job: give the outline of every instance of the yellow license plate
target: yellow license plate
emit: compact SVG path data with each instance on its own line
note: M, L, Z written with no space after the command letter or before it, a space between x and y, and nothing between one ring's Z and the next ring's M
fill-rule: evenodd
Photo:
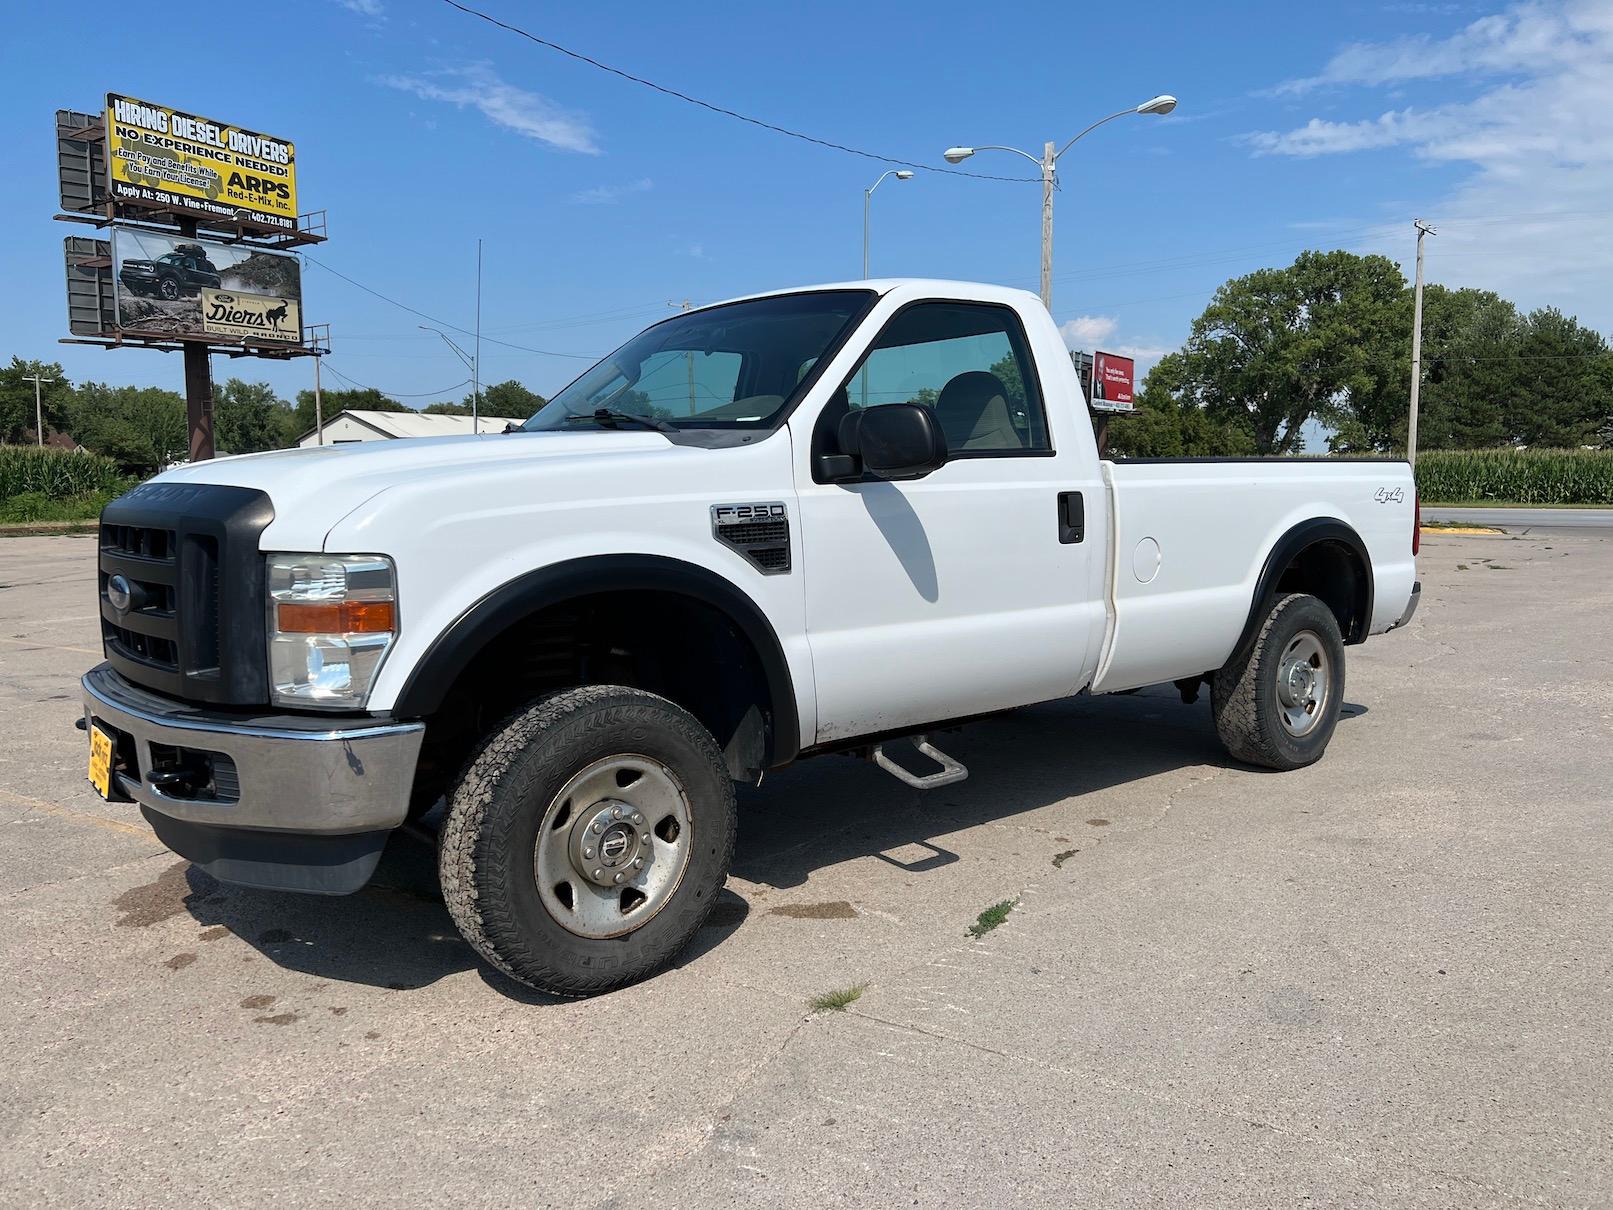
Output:
M92 724L90 728L90 751L88 771L88 777L96 791L105 799L110 799L113 742L111 736L100 728Z

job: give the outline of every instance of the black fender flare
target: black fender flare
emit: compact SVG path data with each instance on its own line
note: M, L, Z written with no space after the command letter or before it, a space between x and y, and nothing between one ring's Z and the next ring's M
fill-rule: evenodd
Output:
M1343 636L1346 644L1356 644L1365 640L1369 632L1374 600L1374 587L1372 563L1366 545L1352 526L1337 518L1313 518L1294 525L1277 540L1268 553L1255 586L1246 623L1233 652L1241 651L1255 636L1264 618L1267 604L1275 593L1278 582L1289 564L1311 546L1329 542L1341 544L1349 550L1358 562L1364 596L1350 631Z
M391 713L398 718L427 717L439 707L459 672L510 626L539 610L579 597L600 593L645 590L669 592L693 598L722 612L746 638L757 653L771 702L772 724L767 742L766 766L777 767L792 762L799 752L799 721L792 675L773 626L755 602L732 582L700 566L664 556L623 554L582 557L546 566L508 581L474 603L436 638L409 675Z

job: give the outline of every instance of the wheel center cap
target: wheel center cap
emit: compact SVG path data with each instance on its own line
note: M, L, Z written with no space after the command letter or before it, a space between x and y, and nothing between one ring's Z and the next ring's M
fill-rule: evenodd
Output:
M636 836L632 828L618 822L611 826L600 836L598 849L600 864L613 868L619 866L628 859L636 845Z
M641 876L652 854L648 828L643 814L629 803L606 799L582 810L572 826L569 845L572 866L583 878L600 886L618 886L630 883Z
M1281 683L1282 693L1286 705L1293 706L1301 704L1308 700L1312 691L1315 677L1314 670L1308 663L1297 661L1289 667Z

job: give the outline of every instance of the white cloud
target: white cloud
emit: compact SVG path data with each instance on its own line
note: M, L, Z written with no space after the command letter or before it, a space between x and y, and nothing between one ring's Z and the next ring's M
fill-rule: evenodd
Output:
M592 205L604 205L615 204L622 198L629 195L648 191L653 188L653 181L646 177L622 184L597 186L570 194L570 201L575 204Z
M1110 337L1119 328L1117 319L1105 316L1080 316L1062 323L1060 330L1069 346L1081 350L1089 350Z
M565 110L547 98L504 81L489 63L481 62L416 76L392 75L378 77L376 82L426 99L473 107L497 126L559 149L593 155L601 154L592 127L584 115Z
M1170 350L1157 342L1117 338L1119 324L1117 318L1106 316L1079 316L1060 325L1060 331L1068 347L1078 351L1091 353L1099 350L1135 359L1138 385L1149 369Z
M1478 19L1451 37L1436 40L1425 35L1406 37L1382 43L1354 43L1340 49L1317 76L1288 81L1278 91L1300 93L1326 85L1345 84L1372 85L1475 74L1504 74L1542 71L1553 68L1575 53L1575 39L1600 27L1604 33L1611 20L1607 6L1595 0L1555 3L1538 0Z
M1283 89L1299 97L1324 88L1383 90L1419 81L1440 80L1439 92L1454 99L1428 107L1409 106L1356 117L1315 117L1288 130L1255 132L1244 137L1256 155L1314 157L1363 151L1400 152L1425 162L1468 169L1467 177L1448 193L1395 202L1404 215L1390 239L1371 237L1364 248L1409 260L1412 217L1429 218L1441 231L1428 247L1428 273L1434 281L1495 289L1526 306L1557 305L1600 327L1613 326L1613 300L1605 286L1613 267L1613 7L1604 0L1531 0L1472 22L1447 38L1417 37L1343 47L1314 77L1289 82ZM1405 197L1409 178L1388 168L1384 186Z
M385 12L385 7L381 0L335 0L340 6L359 15L374 19L379 19L383 17Z

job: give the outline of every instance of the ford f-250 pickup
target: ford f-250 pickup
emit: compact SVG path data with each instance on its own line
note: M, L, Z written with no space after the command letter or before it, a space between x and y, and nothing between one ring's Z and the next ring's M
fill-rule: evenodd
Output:
M1174 681L1188 700L1207 682L1215 727L1234 759L1279 770L1317 761L1332 736L1344 690L1346 647L1405 623L1417 604L1415 496L1409 465L1397 460L1100 460L1077 374L1052 318L1031 294L987 286L902 279L760 295L675 315L592 367L510 435L338 445L237 457L168 471L113 502L101 516L99 578L105 661L83 678L92 783L107 797L134 801L164 844L229 883L324 893L354 892L369 879L390 833L438 806L440 883L455 923L486 961L537 989L587 995L647 976L670 961L700 928L725 879L736 831L734 783L822 752L862 754L921 789L967 775L927 738L943 726L1033 703ZM939 768L917 772L885 749L894 738L913 738Z

